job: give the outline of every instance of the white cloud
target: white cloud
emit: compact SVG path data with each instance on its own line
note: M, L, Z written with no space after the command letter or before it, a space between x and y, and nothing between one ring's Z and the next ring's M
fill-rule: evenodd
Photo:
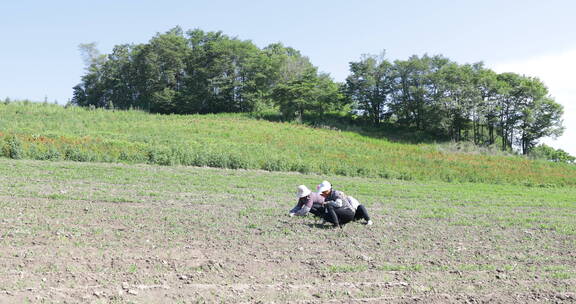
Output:
M530 58L496 64L490 67L498 73L511 72L539 78L549 89L550 94L556 101L564 106L564 115L563 117L565 129L564 134L556 140L549 138L544 139L543 142L553 147L562 149L576 157L576 51L576 47L569 50Z

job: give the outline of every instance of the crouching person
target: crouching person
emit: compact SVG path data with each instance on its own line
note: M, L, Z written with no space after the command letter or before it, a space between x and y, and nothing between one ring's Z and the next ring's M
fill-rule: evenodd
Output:
M324 211L324 206L323 208L324 201L324 197L317 193L310 191L305 185L301 185L297 187L297 195L298 201L295 207L289 211L289 216L305 216L309 213L312 213L314 216L323 217Z
M323 181L318 187L318 193L324 197L325 201L324 205L325 207L325 212L324 219L334 225L332 226L342 228L343 225L351 221L361 219L361 218L365 219L367 225L372 225L372 222L365 207L359 204L357 200L348 196L343 192L332 189L332 185L327 181Z
M366 208L361 204L360 204L358 200L351 196L348 196L349 202L350 202L352 207L355 211L354 221L361 220L359 219L364 219L366 225L372 225L373 223L368 214L368 212Z

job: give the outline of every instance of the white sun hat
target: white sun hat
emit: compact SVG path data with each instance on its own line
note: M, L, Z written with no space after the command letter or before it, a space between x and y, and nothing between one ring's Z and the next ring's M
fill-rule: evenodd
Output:
M332 187L331 183L327 181L323 181L322 183L318 185L317 189L318 193L321 193L328 190L332 189Z
M305 185L301 185L297 187L298 191L297 193L297 197L300 198L307 196L311 193L311 189L310 191Z

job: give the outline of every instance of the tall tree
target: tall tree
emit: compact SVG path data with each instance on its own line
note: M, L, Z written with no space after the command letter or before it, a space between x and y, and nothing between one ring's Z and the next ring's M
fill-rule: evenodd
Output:
M511 149L515 146L520 148L523 154L528 154L531 148L533 148L539 139L545 136L559 136L563 131L561 117L563 110L562 106L556 103L553 99L548 96L548 90L545 86L539 79L527 77L512 73L504 73L498 75L501 87L498 98L499 116L499 124L502 141L502 149Z
M439 110L438 101L439 97L442 93L438 85L438 81L435 74L445 65L450 62L447 58L440 56L431 57L427 55L420 57L415 55L404 61L398 60L394 62L395 77L394 92L394 97L391 105L393 113L397 118L399 124L406 126L414 127L420 130L432 130L438 128L439 117Z
M264 94L268 91L264 87L268 85L265 80L267 74L261 72L265 70L266 58L262 55L260 50L251 42L229 37L220 33L205 33L200 30L188 31L189 41L192 49L188 64L187 71L189 76L187 84L191 94L186 107L193 111L202 113L211 112L249 112L259 107L260 103L264 101Z
M104 86L101 80L103 77L103 66L106 61L106 56L101 54L98 50L95 43L88 43L86 44L80 44L79 49L83 59L87 73L86 75L82 76L82 82L79 84L73 87L73 102L81 106L87 106L92 105L98 107L106 107L106 102L104 92Z
M498 126L501 140L502 140L502 150L512 150L514 143L514 131L520 115L520 103L523 98L523 81L522 76L514 73L503 73L498 75L499 86L499 90L497 98L498 122Z
M543 137L550 136L556 137L562 134L564 129L562 125L561 117L563 113L563 107L548 96L548 90L545 86L539 79L524 77L522 95L520 102L518 133L520 145L523 154L529 154L530 150L535 147L539 139Z
M390 113L388 106L393 89L394 77L393 65L384 57L384 52L380 56L364 55L359 62L349 62L351 74L346 79L346 91L348 96L355 104L356 108L366 115L373 124L379 124L383 118L389 117Z
M343 98L338 87L327 74L317 74L316 68L310 68L297 78L277 85L273 90L272 95L277 102L282 113L285 118L290 119L298 118L302 119L306 112L321 114L327 111L333 110L339 106Z
M474 65L475 75L474 81L480 95L480 100L474 114L474 140L475 144L486 144L491 145L495 143L495 133L497 121L497 104L496 99L498 95L498 84L497 75L494 71L484 68L482 63L478 63ZM487 139L484 139L484 128L486 128L488 133Z
M453 140L458 141L462 140L462 133L467 134L474 115L479 104L480 95L478 90L474 83L474 68L470 65L459 65L455 63L449 63L441 68L437 73L438 77L436 78L437 84L440 88L441 93L439 101L442 110L444 114L445 128Z

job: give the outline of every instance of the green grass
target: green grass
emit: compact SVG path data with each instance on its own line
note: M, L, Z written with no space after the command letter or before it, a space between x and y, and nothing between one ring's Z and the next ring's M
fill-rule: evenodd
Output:
M351 132L314 128L300 124L272 122L252 118L239 114L199 115L153 115L138 111L121 111L91 110L75 107L65 108L55 105L46 104L0 103L0 156L18 159L22 158L44 160L69 160L85 162L109 162L204 166L235 169L261 169L269 171L290 171L348 176L381 177L391 179L429 181L468 182L499 184L512 184L542 187L576 185L576 166L537 161L515 156L493 156L439 151L436 145L421 144L417 145L396 143ZM441 212L426 216L444 218L450 214Z
M333 266L328 266L326 270L331 273L342 273L361 272L366 270L369 268L365 265L331 265Z
M419 264L410 265L394 264L386 264L384 265L378 266L377 269L384 271L401 271L408 272L413 271L411 272L420 271L423 269L423 265Z
M62 200L101 201L119 204L139 204L143 201L164 202L168 200L185 200L198 205L209 204L216 198L220 207L247 200L255 203L242 205L233 210L234 217L240 220L250 220L245 226L256 224L260 218L275 217L292 208L292 193L300 183L311 187L327 177L336 188L355 196L368 208L380 207L371 212L377 212L383 216L393 215L451 226L457 229L461 227L495 227L544 230L570 235L576 235L575 206L576 188L571 187L557 188L541 188L516 185L498 185L471 183L422 182L351 177L295 174L291 173L271 173L242 170L226 170L203 168L195 169L177 166L170 170L160 170L153 166L102 165L90 163L15 161L0 158L0 195L19 197L42 197L52 199L54 203L47 206L47 213L58 209L57 202ZM266 202L276 195L280 195L286 199L282 206L256 203ZM32 185L29 181L41 181L42 187ZM162 190L162 196L148 195ZM224 198L219 197L221 192L226 194Z

